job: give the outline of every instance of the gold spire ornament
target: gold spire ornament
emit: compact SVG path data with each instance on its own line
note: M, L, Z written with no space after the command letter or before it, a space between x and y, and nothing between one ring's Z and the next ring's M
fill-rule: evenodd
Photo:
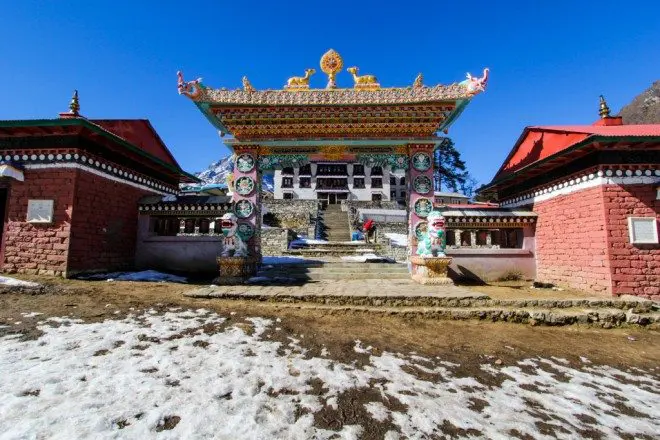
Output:
M333 89L337 88L335 78L337 73L341 71L343 67L343 59L334 49L330 49L321 57L320 64L321 70L328 75L329 79L326 89Z
M414 89L418 89L424 87L423 82L423 74L421 73L419 73L415 79L413 85L413 87Z
M244 91L250 93L255 92L255 89L250 82L247 77L248 76L243 76L242 80L243 88Z
M603 95L600 95L600 103L599 114L602 119L609 118L610 116L610 110Z
M74 115L75 116L79 116L80 106L79 102L78 91L74 89L74 93L71 99L69 106L70 114Z

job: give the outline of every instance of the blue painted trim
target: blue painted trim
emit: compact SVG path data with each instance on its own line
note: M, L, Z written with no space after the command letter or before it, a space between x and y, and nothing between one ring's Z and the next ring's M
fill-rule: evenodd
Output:
M232 139L226 140L224 143L229 146L234 147L244 145L256 145L273 147L310 146L323 146L332 145L355 146L399 146L414 143L423 143L439 145L444 141L445 137L432 137L428 138L413 138L391 139L334 139L294 140L263 140L247 141L243 142Z
M218 118L214 116L212 112L210 112L210 104L203 102L195 102L195 104L198 108L212 125L224 134L230 134L229 130L224 126Z

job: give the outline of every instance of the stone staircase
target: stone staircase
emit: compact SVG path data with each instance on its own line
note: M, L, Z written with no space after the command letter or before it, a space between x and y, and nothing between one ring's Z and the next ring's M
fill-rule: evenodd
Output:
M366 254L372 254L381 255L381 245L375 244L366 244L363 242L352 242L348 241L334 242L331 241L326 243L308 244L300 244L294 245L283 254L287 255L291 255L314 258L336 258L348 256L360 256Z
M335 242L346 242L351 240L351 237L349 228L348 213L341 211L341 205L335 204L337 205L328 205L322 213L322 221L325 228L326 238L328 241Z
M347 280L376 280L380 279L395 280L411 280L406 264L390 263L369 263L327 262L310 260L301 263L266 265L262 266L255 277L251 280L250 284L301 284L312 281Z

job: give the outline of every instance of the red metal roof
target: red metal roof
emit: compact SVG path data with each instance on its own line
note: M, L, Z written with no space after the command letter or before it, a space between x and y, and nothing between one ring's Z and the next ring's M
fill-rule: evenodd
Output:
M493 182L551 156L559 156L561 152L584 141L588 141L591 136L631 138L638 137L660 137L660 124L647 124L645 125L574 125L552 126L536 126L526 127L522 134L494 178Z
M606 136L660 136L660 124L645 124L641 125L622 125L606 126L584 125L571 125L549 126L534 126L528 128L549 131L556 131L588 134Z
M137 119L135 120L119 119L115 120L102 120L94 119L89 121L138 147L144 151L160 159L169 164L180 168L176 161L149 121Z

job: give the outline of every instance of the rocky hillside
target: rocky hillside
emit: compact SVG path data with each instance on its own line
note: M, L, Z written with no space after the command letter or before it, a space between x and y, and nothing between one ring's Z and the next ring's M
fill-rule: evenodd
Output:
M625 124L656 124L660 123L660 80L653 83L651 87L633 99L631 103L627 105L620 111L619 116L622 116Z
M203 184L222 184L226 183L226 177L232 170L232 166L231 155L227 155L216 162L211 163L207 169L196 174L203 182ZM263 190L270 192L273 192L273 176L272 175L264 175L263 182Z

